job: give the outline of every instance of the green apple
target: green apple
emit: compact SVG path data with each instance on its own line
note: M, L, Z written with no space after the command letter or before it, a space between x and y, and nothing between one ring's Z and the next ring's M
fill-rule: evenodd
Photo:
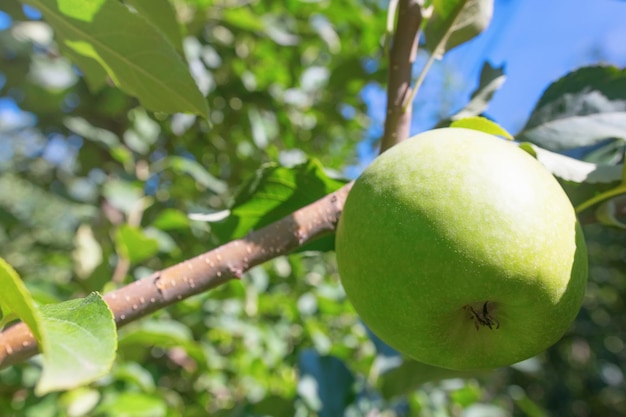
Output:
M505 366L537 355L560 339L580 310L587 279L587 255L583 234L570 201L554 177L537 161L514 144L485 133L461 128L445 128L426 132L401 143L379 156L356 181L347 199L336 233L336 253L340 276L348 297L366 325L383 340L401 352L421 362L451 369L478 369Z

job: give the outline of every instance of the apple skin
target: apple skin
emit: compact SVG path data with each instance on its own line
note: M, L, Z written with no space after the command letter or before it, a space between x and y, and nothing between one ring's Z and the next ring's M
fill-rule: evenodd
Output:
M430 365L459 370L492 368L510 365L540 353L560 339L579 311L587 282L587 253L583 234L570 201L554 177L537 161L514 144L482 132L461 128L443 128L426 132L398 144L377 158L356 181L346 201L336 232L336 253L340 277L348 297L365 324L386 343L412 358Z

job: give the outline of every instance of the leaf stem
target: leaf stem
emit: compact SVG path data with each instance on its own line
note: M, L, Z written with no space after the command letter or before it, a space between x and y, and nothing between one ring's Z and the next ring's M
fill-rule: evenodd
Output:
M575 209L576 213L578 214L593 206L611 198L616 197L623 194L626 194L626 184L622 184L622 185L597 195L586 201L578 205Z

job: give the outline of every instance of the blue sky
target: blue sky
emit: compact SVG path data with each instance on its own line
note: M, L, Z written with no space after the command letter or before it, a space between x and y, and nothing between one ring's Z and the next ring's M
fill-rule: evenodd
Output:
M416 106L412 132L416 133L432 127L437 122L437 117L446 116L462 107L477 84L480 69L485 60L496 66L505 65L507 80L501 90L497 92L488 110L487 114L514 134L519 131L545 88L552 82L574 69L583 66L602 62L624 67L626 63L626 0L495 0L494 18L488 29L476 39L451 51L433 69L427 78L418 98L420 105ZM362 167L374 156L371 142L382 134L385 98L383 88L370 86L363 91L363 97L370 106L371 126L366 135L367 139L359 149ZM14 122L18 108L8 100L0 100L0 121L10 119ZM6 27L7 21L0 12L0 30ZM448 108L448 114L441 114L442 105ZM418 64L426 60L425 54L418 58ZM4 82L0 72L0 86Z

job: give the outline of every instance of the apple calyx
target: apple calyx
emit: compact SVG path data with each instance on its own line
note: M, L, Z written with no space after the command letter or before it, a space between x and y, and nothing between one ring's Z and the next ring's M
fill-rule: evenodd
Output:
M477 332L482 327L487 327L491 330L497 330L500 326L499 321L494 316L495 302L486 301L483 303L476 303L473 305L466 305L462 308L470 313L470 319L473 320Z

